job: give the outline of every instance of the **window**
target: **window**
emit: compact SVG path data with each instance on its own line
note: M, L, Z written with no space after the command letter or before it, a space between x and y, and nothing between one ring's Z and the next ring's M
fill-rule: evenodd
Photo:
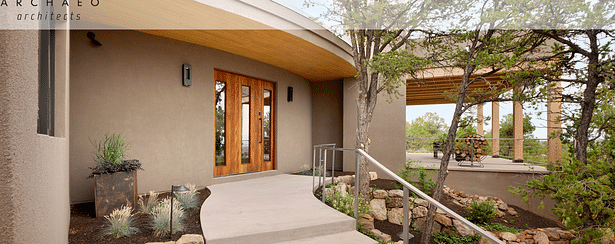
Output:
M54 37L54 30L41 30L39 33L39 70L38 107L39 107L38 111L37 134L45 134L50 136L54 136L54 130L55 91L55 86L54 81L55 77L54 70L54 63L55 57L54 52L55 48Z

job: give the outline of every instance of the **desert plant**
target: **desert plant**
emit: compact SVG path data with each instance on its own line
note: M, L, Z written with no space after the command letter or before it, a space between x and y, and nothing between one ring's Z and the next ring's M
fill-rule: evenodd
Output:
M103 230L102 233L103 236L109 236L114 238L127 237L138 232L138 228L134 227L132 223L134 219L132 212L132 207L126 206L118 209L113 210L111 214L104 216L107 221Z
M497 215L497 211L493 202L486 201L478 202L475 200L469 205L469 214L467 219L477 224L483 224L488 223Z
M434 174L432 172L428 173L428 172L424 166L423 167L420 161L407 160L409 161L406 164L402 165L402 169L399 170L397 174L399 176L420 190L429 195L429 191L435 186L435 182L429 177ZM410 178L414 177L416 176L419 184L418 185L410 181ZM403 185L397 183L396 189L403 189Z
M128 149L128 145L120 132L116 133L106 133L100 140L91 142L95 148L94 155L94 160L96 163L96 167L90 168L92 172L88 178L93 178L95 175L136 170L141 169L141 164L137 159L127 160L123 160Z
M185 185L190 191L183 193L175 193L175 200L176 198L178 204L184 209L194 209L198 207L199 199L198 193L196 190L196 186L192 184L188 183L189 184L185 184Z
M159 193L156 193L152 191L150 191L146 201L143 196L139 196L139 198L138 203L140 207L140 211L145 214L150 214L154 207L158 202L158 197Z
M336 192L333 194L326 195L325 199L326 203L328 203L335 209L349 216L354 218L354 194L345 194L345 195L340 192ZM360 200L358 211L359 216L363 216L369 212L369 205Z
M150 215L152 221L151 226L154 231L154 235L159 236L168 235L170 226L169 225L170 221L171 207L170 198L166 198L161 201L155 206L154 206ZM172 234L174 234L185 229L185 226L183 222L186 216L183 208L178 204L173 204L173 227Z

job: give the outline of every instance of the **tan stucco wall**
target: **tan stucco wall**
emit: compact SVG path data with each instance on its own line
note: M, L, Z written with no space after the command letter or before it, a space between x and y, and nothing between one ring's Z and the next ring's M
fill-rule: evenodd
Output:
M386 94L379 94L372 120L369 136L371 143L369 150L369 154L375 159L394 172L397 172L405 161L405 97L402 96L397 99L393 98L391 104L387 100L391 101ZM355 79L345 79L343 88L344 98L344 118L343 122L344 140L344 148L356 148L356 142L357 114L356 101L358 93ZM355 157L352 153L344 152L344 171L354 171L355 167ZM371 166L369 170L378 172L379 178L386 178L383 173L377 170L375 166ZM398 88L404 95L405 86Z
M171 184L191 183L201 186L212 184L213 137L213 80L214 68L275 82L277 91L277 171L288 172L299 170L300 166L311 162L311 102L310 83L296 74L253 60L205 47L133 31L94 31L96 38L104 46L92 47L86 36L87 31L73 31L71 37L71 129L70 169L71 173L71 201L76 202L93 201L93 180L85 180L94 164L92 157L93 147L89 141L109 131L122 131L131 144L127 157L139 159L145 171L138 171L138 189L140 193L168 190ZM181 68L183 63L192 64L194 84L190 87L181 86ZM294 87L294 101L289 103L286 99L287 86Z
M0 70L0 220L0 238L2 243L67 243L70 213L68 182L68 140L64 138L52 137L37 134L38 88L38 31L0 31ZM60 73L56 80L56 89L66 89L68 80ZM56 101L56 110L68 111L66 100ZM56 51L56 63L67 57L68 53ZM66 131L68 123L55 124L61 130ZM67 44L64 38L56 44L61 46ZM64 90L55 93L65 94ZM59 31L58 35L67 34Z
M312 85L312 132L313 130L312 139L313 144L325 144L336 143L337 147L343 147L343 81L327 81L325 82L314 82ZM343 170L342 154L337 152L335 163L335 169ZM331 169L331 154L328 154L327 168Z

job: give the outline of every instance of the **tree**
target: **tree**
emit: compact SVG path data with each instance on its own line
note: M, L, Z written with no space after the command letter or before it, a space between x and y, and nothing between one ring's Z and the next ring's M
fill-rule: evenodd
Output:
M358 96L356 101L357 111L357 124L356 147L369 153L370 140L369 136L369 130L379 94L386 93L392 99L401 95L397 89L403 85L407 73L412 73L425 67L428 63L425 58L417 56L407 51L408 40L416 33L420 32L417 27L426 24L427 20L431 21L444 18L459 10L454 8L448 3L436 1L420 0L399 1L391 0L338 0L326 2L317 2L317 0L306 0L305 5L309 7L318 5L327 9L320 18L338 23L344 30L344 34L350 38L354 63L357 70L357 82ZM368 162L362 157L356 173L361 174L360 181L356 183L360 193L366 201L369 191Z
M513 138L513 114L506 114L500 124L500 138ZM524 138L529 138L535 130L536 128L531 122L530 118L526 113L523 118L523 132Z
M406 122L406 131L407 145L411 148L415 150L423 149L427 144L431 142L423 139L418 139L411 140L414 138L444 138L446 126L444 118L439 117L436 113L427 112L422 116L415 119L410 123Z

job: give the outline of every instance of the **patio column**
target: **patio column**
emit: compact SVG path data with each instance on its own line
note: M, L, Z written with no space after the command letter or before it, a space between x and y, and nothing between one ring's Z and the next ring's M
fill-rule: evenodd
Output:
M513 162L523 162L523 110L521 102L514 102L513 109Z
M482 136L484 135L483 126L483 104L478 104L477 107L477 134Z
M499 136L500 131L499 110L499 102L492 102L492 137L493 139L491 143L492 151L492 157L496 158L500 156L500 139L499 141L500 135Z
M561 103L558 98L561 98L561 86L560 82L554 82L549 88L549 99L547 103L547 120L548 152L547 154L548 158L548 162L553 162L555 166L561 167L562 165L561 158L562 160L562 146L560 137L561 131L561 124L560 119L561 113Z

